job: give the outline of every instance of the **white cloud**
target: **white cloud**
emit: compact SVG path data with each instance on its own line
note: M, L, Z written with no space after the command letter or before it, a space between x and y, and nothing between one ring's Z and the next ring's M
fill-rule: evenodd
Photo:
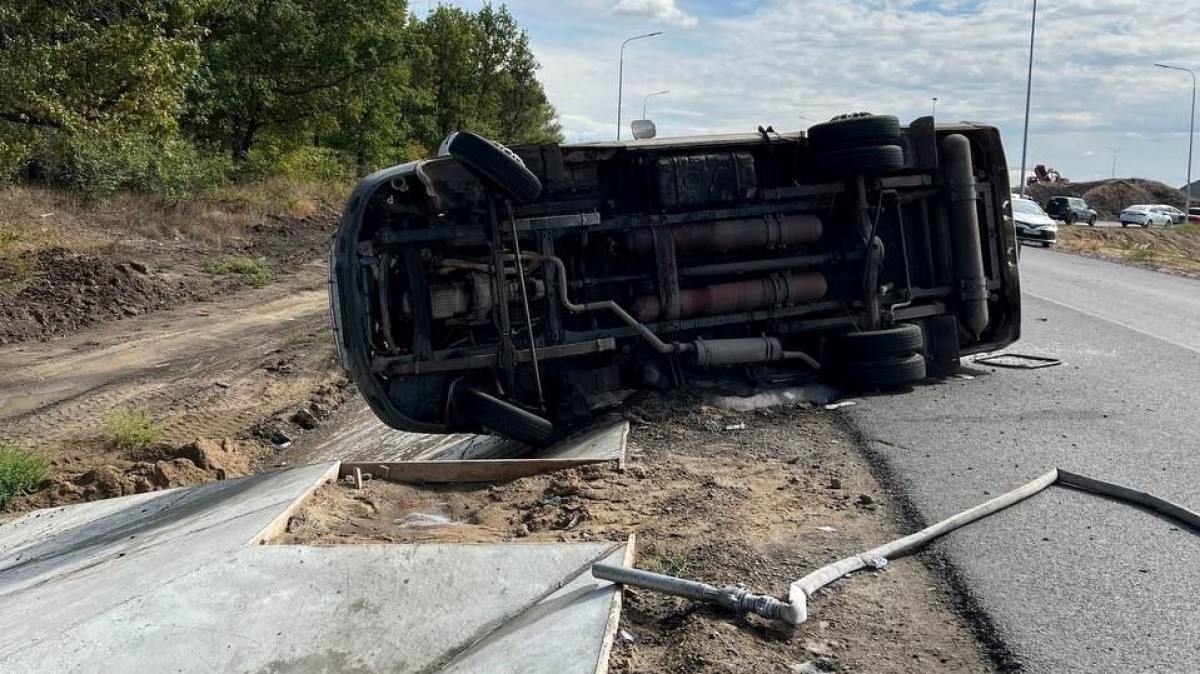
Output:
M670 95L652 101L651 114L663 136L752 130L760 124L793 130L853 109L895 114L905 121L927 114L936 95L938 121L974 120L1000 127L1011 166L1020 165L1031 3L1026 0L767 0L751 3L621 1L632 7L671 7L698 21L696 30L667 29L662 36L629 45L624 60L624 136L629 137L628 121L639 116L644 94L670 88ZM1186 74L1152 67L1158 61L1200 68L1200 15L1193 0L1058 0L1039 4L1028 163L1053 165L1070 178L1111 172L1111 156L1107 151L1085 156L1085 150L1120 146L1118 173L1184 184L1191 82ZM509 7L529 31L549 96L560 112L569 141L606 140L615 137L618 50L623 39L661 27L642 15L617 14L613 0L509 0Z
M695 17L684 12L679 8L674 0L619 0L612 11L616 14L653 19L682 27L693 27L699 22Z

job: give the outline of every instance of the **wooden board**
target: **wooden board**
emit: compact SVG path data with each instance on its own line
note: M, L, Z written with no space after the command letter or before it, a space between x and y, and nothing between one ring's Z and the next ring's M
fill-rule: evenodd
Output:
M620 460L570 459L503 459L499 460L428 461L374 463L342 463L340 471L341 476L352 475L356 468L376 479L382 479L397 482L420 483L473 483L506 481L538 474L579 467L584 465L610 463L618 468Z
M596 665L595 674L607 674L612 647L618 631L623 601L624 587L617 587L614 592L613 602L599 656ZM626 545L624 558L622 564L626 567L633 567L636 559L636 534L630 534Z

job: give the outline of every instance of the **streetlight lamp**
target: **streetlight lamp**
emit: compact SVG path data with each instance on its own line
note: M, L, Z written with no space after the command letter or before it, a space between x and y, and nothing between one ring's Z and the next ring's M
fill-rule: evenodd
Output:
M1037 0L1033 0L1033 6L1031 24L1031 34L1028 66L1026 99L1020 179L1021 183L1020 194L1023 198L1026 193L1026 180L1025 173L1026 169L1028 136L1030 113L1032 74L1036 22Z
M1193 146L1195 122L1196 90L1197 77L1195 71L1186 68L1159 63L1154 63L1158 67L1186 72L1191 75L1193 83L1191 113L1191 119L1189 131L1188 157L1187 172L1187 182L1185 190L1186 196L1186 212L1189 219L1191 215L1192 189L1192 166Z
M623 85L623 58L625 47L629 42L661 35L663 31L656 31L650 33L631 37L622 42L620 51L619 68L618 93L617 135L618 142L621 137L622 93Z
M664 95L670 93L670 90L664 90L648 94L644 98L643 102L642 115L641 119L647 119L647 103L649 98L655 96Z

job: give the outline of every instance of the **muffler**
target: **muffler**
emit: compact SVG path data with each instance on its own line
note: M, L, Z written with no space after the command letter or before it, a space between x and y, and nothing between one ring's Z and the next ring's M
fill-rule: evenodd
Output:
M948 200L948 214L955 273L958 281L959 320L966 333L977 339L987 327L989 320L987 279L984 272L975 180L970 143L966 136L954 133L941 141L942 160L945 166L945 184Z
M795 303L818 300L824 297L829 287L824 274L811 272L785 276L777 275L766 278L726 283L680 290L680 318L725 314ZM663 316L662 304L658 296L647 295L636 298L634 305L634 313L640 321L654 321Z

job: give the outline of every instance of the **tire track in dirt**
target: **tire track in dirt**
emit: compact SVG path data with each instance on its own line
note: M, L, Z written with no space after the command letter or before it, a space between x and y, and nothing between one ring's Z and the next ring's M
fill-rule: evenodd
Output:
M0 389L0 436L53 457L65 452L96 447L103 439L103 413L114 408L135 407L149 409L163 426L165 443L181 443L199 437L218 437L235 434L278 409L303 400L326 371L297 363L289 366L279 354L292 338L308 343L312 352L332 350L310 335L323 334L328 324L323 266L313 264L269 289L244 291L219 300L105 325L55 342L19 344L0 348L0 369L7 383ZM292 354L293 359L309 358L309 354Z

